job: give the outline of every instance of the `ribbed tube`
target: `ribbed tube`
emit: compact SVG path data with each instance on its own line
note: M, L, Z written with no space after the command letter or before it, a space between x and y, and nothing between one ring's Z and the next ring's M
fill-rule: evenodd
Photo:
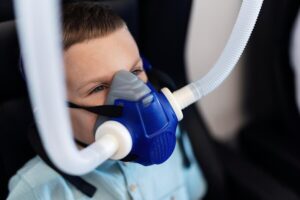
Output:
M229 75L238 61L242 54L245 48L253 30L263 3L263 0L244 0L241 7L238 18L234 26L233 30L229 39L221 55L211 70L202 78L174 92L175 99L178 99L182 109L193 103L197 101L212 91L220 85Z

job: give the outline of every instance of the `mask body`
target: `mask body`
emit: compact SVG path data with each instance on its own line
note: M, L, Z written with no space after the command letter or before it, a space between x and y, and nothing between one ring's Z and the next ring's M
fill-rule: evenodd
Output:
M111 105L122 106L123 108L122 116L113 118L101 117L100 115L96 123L95 130L104 122L108 120L112 120L122 123L128 130L132 138L132 148L130 152L123 160L139 163L146 166L154 164L160 164L167 160L172 154L176 144L176 130L178 123L177 117L165 96L161 93L156 91L154 87L149 83L146 84L141 80L131 73L126 71L119 71L115 76L112 82L109 93L107 98L106 105Z

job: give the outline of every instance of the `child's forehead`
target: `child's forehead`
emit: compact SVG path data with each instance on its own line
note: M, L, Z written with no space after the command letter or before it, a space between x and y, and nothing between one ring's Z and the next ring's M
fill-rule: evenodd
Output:
M138 53L138 49L136 44L128 29L124 28L121 28L105 36L98 37L80 42L73 45L65 51L65 55L75 54L79 54L76 56L82 55L86 56L87 54L93 57L95 53L99 56L104 55L108 56L109 54L113 55L118 53L120 57L122 54L131 53Z
M125 62L140 56L139 55L138 48L134 40L130 34L127 29L120 29L104 37L101 37L89 40L79 43L75 44L68 49L65 53L65 59L73 64L84 64L89 63L106 64L106 67L109 67L110 64L120 64Z
M64 58L67 77L70 82L77 85L81 85L87 82L97 81L99 80L103 81L107 81L111 80L113 76L117 71L122 70L130 70L138 62L140 62L140 57L139 52L137 46L135 42L130 34L127 29L120 29L104 37L97 38L79 43L72 46L64 52Z

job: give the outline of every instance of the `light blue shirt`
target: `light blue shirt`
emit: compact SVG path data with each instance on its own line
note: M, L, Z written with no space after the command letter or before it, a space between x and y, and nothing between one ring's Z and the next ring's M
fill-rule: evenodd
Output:
M9 189L10 193L7 200L13 200L17 199L24 200L71 200L76 199L80 200L91 199L118 200L128 199L147 200L152 200L177 199L181 200L194 199L200 199L205 195L206 189L206 184L199 168L193 156L190 146L189 141L185 138L185 145L188 151L188 155L193 164L188 168L184 167L182 159L181 151L178 144L171 157L164 163L160 165L155 165L146 167L135 163L127 163L119 161L107 161L96 169L88 174L80 177L95 186L97 190L93 198L87 197L68 182L60 175L46 164L38 157L32 159L12 177L9 183Z

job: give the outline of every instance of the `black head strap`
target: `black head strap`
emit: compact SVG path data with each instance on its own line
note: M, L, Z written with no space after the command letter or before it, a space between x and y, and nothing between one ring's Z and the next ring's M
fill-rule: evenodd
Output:
M107 105L93 106L91 107L78 105L71 102L68 102L68 106L71 108L83 109L96 114L99 115L109 117L119 117L121 116L123 111L123 107L121 106L111 105Z

